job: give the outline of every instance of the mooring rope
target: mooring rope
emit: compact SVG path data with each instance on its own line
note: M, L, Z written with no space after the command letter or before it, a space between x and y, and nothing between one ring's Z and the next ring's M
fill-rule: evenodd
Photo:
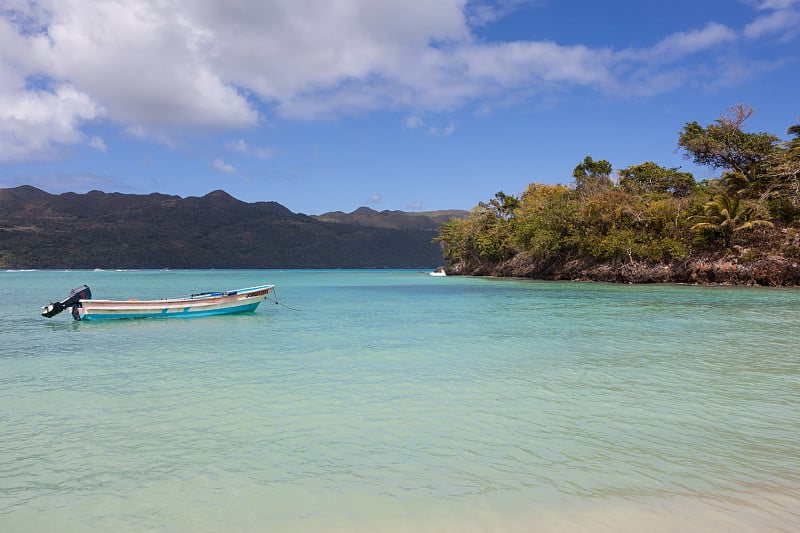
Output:
M274 288L273 287L272 294L274 295L274 299L266 298L273 302L277 305L281 305L281 306L290 310L299 312L300 310L286 305L281 302L278 301L276 292Z

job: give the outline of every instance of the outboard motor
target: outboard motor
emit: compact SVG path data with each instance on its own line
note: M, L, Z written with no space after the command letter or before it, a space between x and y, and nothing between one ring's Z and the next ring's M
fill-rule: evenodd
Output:
M50 305L43 307L42 316L50 318L61 312L68 307L72 307L72 314L75 319L79 319L78 308L81 307L80 300L87 300L91 299L91 290L87 285L83 285L74 289L73 289L68 297L60 302L51 303Z

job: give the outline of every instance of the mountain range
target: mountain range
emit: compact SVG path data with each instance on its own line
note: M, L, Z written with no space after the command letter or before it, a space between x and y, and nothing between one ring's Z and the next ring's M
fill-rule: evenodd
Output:
M425 212L377 211L363 206L350 214L338 211L315 216L294 213L277 202L243 202L220 190L198 197L182 197L155 193L144 195L99 192L51 194L28 185L0 190L0 268L105 268L431 268L444 263L441 246L434 242L439 226L453 217L464 217L468 212L457 210Z

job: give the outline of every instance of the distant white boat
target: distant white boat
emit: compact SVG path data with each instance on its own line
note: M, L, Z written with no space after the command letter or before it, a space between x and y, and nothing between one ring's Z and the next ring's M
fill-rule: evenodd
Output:
M429 273L432 276L438 277L442 277L446 276L446 274L444 270L437 270Z
M193 294L187 297L156 300L93 300L89 287L85 285L73 290L67 299L43 307L42 316L49 318L70 307L73 317L77 320L99 320L103 319L193 317L239 313L254 311L258 306L274 289L274 285L266 285L221 292L208 292Z

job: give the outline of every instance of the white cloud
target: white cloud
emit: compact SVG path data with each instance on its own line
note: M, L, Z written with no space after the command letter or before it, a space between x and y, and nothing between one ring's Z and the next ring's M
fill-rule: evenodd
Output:
M203 56L207 51L202 44L207 31L185 18L180 5L132 0L87 3L80 0L54 0L51 6L53 18L48 27L48 34L53 43L44 63L48 68L48 74L57 79L70 79L108 107L111 119L147 132L151 130L169 130L173 128L238 127L255 124L258 117L240 91L228 81L222 79Z
M254 151L255 156L259 159L264 160L274 158L277 154L277 149L273 148L256 148Z
M736 32L724 25L712 22L702 29L693 31L675 33L663 39L650 49L644 51L644 55L655 61L670 61L679 59L692 54L698 53L727 42L735 41L737 37Z
M583 46L562 46L548 42L515 42L489 45L473 45L461 47L455 54L455 60L463 66L467 78L477 91L482 87L499 88L504 90L551 82L567 82L580 85L604 83L609 79L608 65L612 57L611 52L606 50L593 50Z
M226 143L225 147L230 150L246 154L248 151L248 145L244 139L239 139Z
M734 43L741 34L752 39L777 35L785 40L800 28L797 0L764 0L755 5L760 15L740 32L713 21L699 29L655 37L652 47L617 50L543 41L483 42L472 33L480 26L542 4L544 0L356 0L287 2L283 0L174 0L167 2L159 0L6 0L0 18L0 161L40 158L61 146L86 142L82 129L89 121L106 120L139 137L170 143L188 131L250 128L264 122L261 109L289 118L312 119L376 110L398 110L407 114L407 128L422 128L424 113L449 111L468 104L485 111L496 105L582 87L614 94L650 94L719 77L708 54L721 44ZM273 157L275 149L250 147L242 138L227 148L261 158ZM685 61L690 56L707 60Z
M766 10L778 10L790 8L790 7L800 5L800 0L762 0L759 4L759 9Z
M429 134L435 136L448 136L455 132L455 125L452 123L448 123L446 126L442 127L435 126L431 126L427 129Z
M774 0L765 2L761 6L761 10L771 10L771 13L758 17L744 28L744 35L751 39L757 39L766 36L777 36L788 41L800 33L800 2L789 0Z
M60 145L81 143L86 138L79 128L84 122L91 121L103 115L103 109L93 102L89 96L68 85L61 85L51 91L43 90L31 90L0 91L0 161L23 161L33 157L47 159L51 158Z
M181 24L180 9L168 11L158 3L147 4L126 0L115 3L72 0L30 1L20 0L0 12L0 160L10 161L40 158L61 146L82 142L84 136L80 130L84 123L102 117L112 120L134 135L166 140L176 130L189 127L239 127L254 124L259 117L238 89L224 81L196 56L191 28ZM30 88L30 79L38 80L37 87Z
M231 173L236 173L236 168L229 164L225 163L225 161L221 159L215 159L212 164L213 168L221 172L228 173L233 174Z
M516 11L523 8L542 4L544 0L472 0L466 3L466 16L471 26L482 26L496 21L512 14Z
M458 41L468 38L469 34L462 12L463 0L387 0L379 2L359 0L292 2L274 0L256 3L241 9L231 9L228 5L213 1L201 2L191 15L198 25L213 28L215 54L210 61L224 77L250 89L266 100L279 102L287 110L291 111L293 101L299 96L349 84L380 80L395 67L418 58L430 45L431 40Z
M424 123L422 119L418 116L408 116L404 122L406 127L410 129L415 129L421 127Z
M376 193L369 195L368 202L371 204L379 204L382 200L382 195L377 193Z
M424 203L422 200L415 200L413 201L407 205L407 209L417 211L422 210Z
M107 148L105 142L101 137L97 136L93 136L88 143L90 147L102 152L106 152Z
M225 147L229 150L234 151L247 155L252 155L259 159L269 159L273 157L277 154L277 150L275 148L267 147L252 147L242 138L225 143Z

